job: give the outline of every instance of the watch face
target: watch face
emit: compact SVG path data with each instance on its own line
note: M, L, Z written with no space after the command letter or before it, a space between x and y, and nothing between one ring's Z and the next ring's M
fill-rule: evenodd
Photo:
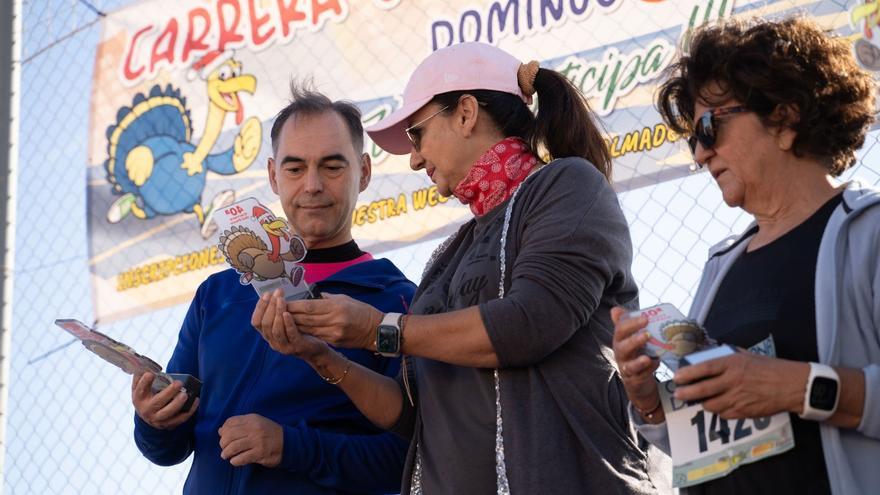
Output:
M378 327L376 345L378 352L385 353L397 353L399 350L398 335L399 329L393 326L382 325Z
M810 391L810 406L813 408L826 411L831 411L834 407L837 394L838 385L837 381L826 377L815 377Z

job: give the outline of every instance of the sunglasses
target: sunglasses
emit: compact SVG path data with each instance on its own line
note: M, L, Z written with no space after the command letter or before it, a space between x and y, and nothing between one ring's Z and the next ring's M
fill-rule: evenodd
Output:
M426 122L448 109L450 105L447 105L419 122L409 127L405 128L405 132L413 147L416 151L420 151L420 145L422 128Z
M732 106L728 107L718 108L708 110L701 114L695 125L693 134L688 139L688 143L692 156L696 157L696 147L698 142L705 149L711 149L716 142L720 124L717 120L720 117L743 112L749 112L750 110L742 106Z

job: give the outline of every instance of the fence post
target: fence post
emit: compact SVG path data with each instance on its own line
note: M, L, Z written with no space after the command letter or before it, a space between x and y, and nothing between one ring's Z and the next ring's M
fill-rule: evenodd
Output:
M10 379L13 266L14 262L14 220L18 149L20 64L21 60L21 0L0 3L0 35L0 254L3 260L0 272L0 297L2 313L0 320L0 494L4 488L8 388Z

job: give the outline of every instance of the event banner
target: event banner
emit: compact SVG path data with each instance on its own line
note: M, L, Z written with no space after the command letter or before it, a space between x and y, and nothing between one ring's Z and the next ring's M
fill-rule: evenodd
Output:
M198 284L209 274L227 267L217 244L212 214L242 198L253 197L279 214L282 210L268 183L266 169L271 150L270 131L276 113L288 102L290 81L307 79L331 98L352 100L361 108L365 125L375 123L401 104L400 97L409 74L431 51L466 40L494 44L521 58L563 72L586 96L601 121L614 162L614 184L619 192L690 174L692 160L681 140L662 123L652 104L655 87L694 27L728 17L780 16L804 11L825 26L851 38L864 66L880 70L876 3L817 0L446 0L144 0L106 15L97 52L90 108L88 194L90 267L96 316L105 323L189 300ZM365 148L372 158L374 178L353 212L354 235L362 248L374 254L447 235L471 215L466 207L440 196L425 174L410 171L408 156L389 156L368 140Z

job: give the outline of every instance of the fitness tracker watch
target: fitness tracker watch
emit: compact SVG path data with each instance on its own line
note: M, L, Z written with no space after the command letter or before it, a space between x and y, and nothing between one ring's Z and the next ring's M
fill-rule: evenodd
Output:
M402 330L400 326L400 320L402 315L399 313L387 313L376 330L376 349L378 354L388 357L399 357L402 345Z

